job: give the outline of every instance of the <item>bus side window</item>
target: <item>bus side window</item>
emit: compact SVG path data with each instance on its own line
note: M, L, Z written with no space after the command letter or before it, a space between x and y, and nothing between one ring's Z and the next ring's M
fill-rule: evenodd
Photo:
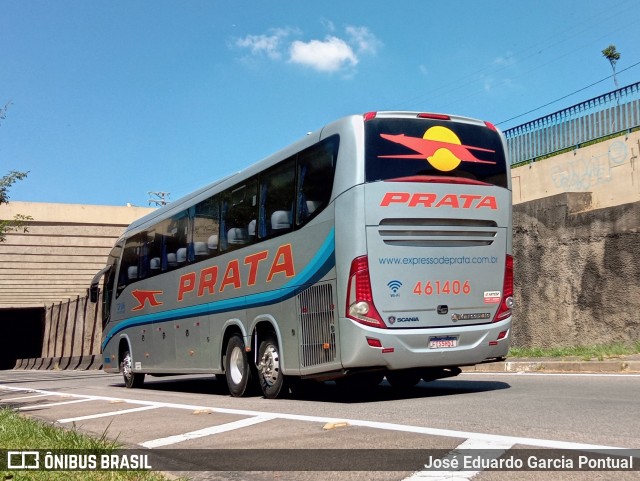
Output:
M177 267L176 252L177 248L172 241L172 235L170 227L171 225L171 218L163 221L156 227L160 238L160 271L165 272L174 268Z
M155 236L150 254L149 265L150 275L154 275L157 273L169 271L186 264L188 253L188 236L189 220L186 210L172 217L161 222L155 226Z
M122 249L122 242L118 241L109 254L107 265L111 266L111 267L105 276L104 281L102 297L102 322L103 328L110 319L110 312L112 300L116 286L116 272Z
M137 281L140 277L141 273L139 267L141 256L140 256L146 233L142 233L133 236L126 240L120 267L116 292L116 298L130 284Z
M258 185L257 179L249 179L246 183L235 187L223 193L222 200L221 226L220 231L221 240L220 245L220 250L229 250L255 242L255 232L250 235L249 228L252 221L257 218L258 211L257 207L258 199L257 193Z
M201 202L196 205L193 220L193 240L195 261L203 260L218 254L220 220L218 197L211 197Z
M293 227L292 217L293 211L295 187L295 163L293 158L280 164L261 176L260 189L260 214L258 224L259 238L266 238L291 231Z
M148 244L148 267L147 276L150 277L157 275L161 272L161 256L162 252L163 236L154 229L149 231L147 240Z
M302 225L313 217L328 205L332 191L335 168L335 161L338 150L338 137L334 136L300 153L298 157L297 207L296 224Z

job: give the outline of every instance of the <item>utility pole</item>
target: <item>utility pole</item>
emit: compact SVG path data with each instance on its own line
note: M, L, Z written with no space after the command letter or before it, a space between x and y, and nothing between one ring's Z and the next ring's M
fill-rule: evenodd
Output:
M170 194L169 192L157 191L149 191L148 194L155 197L148 200L149 205L162 206L167 205Z

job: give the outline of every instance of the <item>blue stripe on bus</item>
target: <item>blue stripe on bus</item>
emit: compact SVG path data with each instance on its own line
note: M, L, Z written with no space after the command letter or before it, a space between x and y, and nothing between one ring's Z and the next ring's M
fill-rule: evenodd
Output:
M281 302L294 296L312 284L323 278L335 265L335 242L334 229L332 229L316 254L301 272L279 289L223 300L210 302L203 304L143 315L121 321L107 334L102 344L103 350L111 339L117 334L127 328L149 324L155 322L181 319L210 314L232 311L238 309L251 308Z

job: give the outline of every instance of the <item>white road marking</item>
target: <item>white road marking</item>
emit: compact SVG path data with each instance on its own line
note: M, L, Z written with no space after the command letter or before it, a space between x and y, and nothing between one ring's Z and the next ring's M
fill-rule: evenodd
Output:
M266 415L256 416L257 417L248 418L220 425L213 426L199 430L186 433L148 441L141 443L140 446L147 448L153 448L170 445L189 440L222 433L239 429L275 419L275 416Z
M345 420L354 425L381 429L430 435L437 436L471 439L486 442L521 444L538 447L575 450L588 450L603 451L615 449L630 449L610 446L551 440L533 438L519 437L460 431L414 426L387 423L356 420Z
M90 398L83 398L81 399L76 399L68 401L63 401L54 403L50 403L37 405L27 406L18 408L19 411L33 410L52 407L63 405L72 404L91 401L94 399Z
M146 406L154 406L195 411L205 409L211 410L212 412L247 416L252 418L259 417L267 417L275 419L293 420L325 424L329 422L346 422L354 426L359 426L385 430L429 435L434 436L459 438L491 443L520 444L537 447L574 450L583 450L606 451L620 449L633 449L628 447L620 447L582 443L521 437L451 430L363 420L339 418L333 418L303 415L222 408L202 405L192 405L111 397L107 396L99 396L65 393L67 396L92 400L101 400L105 401L122 400L130 404ZM0 389L16 391L28 391L27 389L11 386L0 385ZM45 394L62 394L41 390L28 390L32 392L39 392Z
M65 423L93 419L105 417L114 416L148 410L157 409L161 406L143 406L141 407L109 412L70 418L66 418L57 420L58 423Z
M451 459L459 455L459 451L470 450L483 450L483 455L485 459L496 459L503 455L506 451L512 448L513 444L506 442L494 442L475 439L468 439L452 450L446 458ZM477 470L472 470L466 471L461 469L453 471L441 471L429 470L419 471L404 479L403 481L419 481L423 480L432 481L468 481L481 472Z
M295 414L274 413L241 409L218 408L210 406L200 405L171 403L156 401L144 401L136 399L116 398L117 397L54 392L37 389L28 389L11 386L0 385L0 390L36 392L52 395L62 395L70 397L81 398L78 402L97 400L104 401L124 401L130 404L196 411L202 409L208 409L214 412L252 417L268 417L272 419L284 419L294 421L304 421L325 424L329 422L346 422L354 426L359 426L385 430L455 438L470 439L485 442L520 444L544 448L604 451L620 449L630 449L627 447L611 446L544 439L507 436L496 434L478 433L467 431L456 431L448 429L442 429L357 419L333 418ZM50 406L69 403L75 401L68 401L64 403L55 403ZM41 405L33 407L35 409L49 406Z
M0 400L0 402L6 402L20 400L37 398L50 396L48 395L50 394L36 394L38 395L25 396L10 398Z

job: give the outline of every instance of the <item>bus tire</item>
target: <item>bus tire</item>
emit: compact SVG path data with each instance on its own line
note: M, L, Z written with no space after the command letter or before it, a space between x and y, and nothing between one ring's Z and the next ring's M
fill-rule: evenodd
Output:
M230 338L227 345L225 361L225 375L230 394L235 397L242 397L247 391L250 386L251 380L251 370L245 348L245 344L240 336L236 334Z
M279 347L275 335L270 334L261 342L259 350L258 378L264 397L268 399L274 399L288 394L288 386L281 369Z
M133 371L133 362L132 357L129 350L124 352L121 364L122 371L125 384L126 388L138 388L142 386L144 382L145 377L145 373L137 373Z

